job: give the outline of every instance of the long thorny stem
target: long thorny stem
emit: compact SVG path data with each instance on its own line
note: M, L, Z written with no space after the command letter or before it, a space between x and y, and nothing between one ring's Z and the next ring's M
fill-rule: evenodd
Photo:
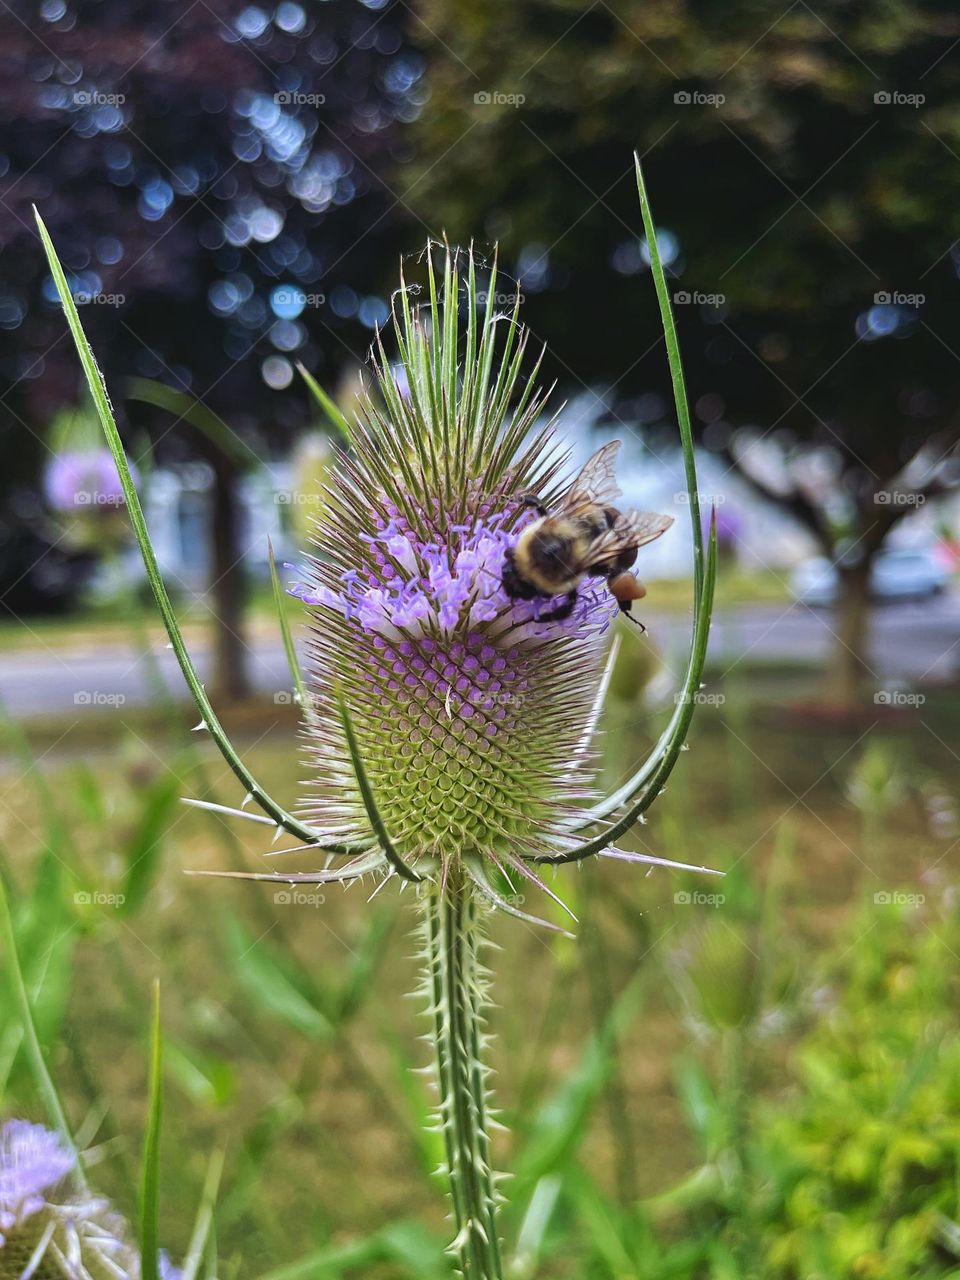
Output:
M465 1280L502 1280L502 1266L497 1228L497 1193L490 1158L488 1097L482 1053L485 1037L483 1027L487 977L478 957L483 937L478 919L479 911L470 882L463 874L452 869L445 885L432 884L422 890L424 954L429 1012L432 1019L440 1122L446 1148L446 1166L457 1233L451 1247Z

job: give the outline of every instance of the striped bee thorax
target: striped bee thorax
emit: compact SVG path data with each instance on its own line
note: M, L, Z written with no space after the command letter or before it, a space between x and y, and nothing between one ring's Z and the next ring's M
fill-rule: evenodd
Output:
M558 518L547 518L529 530L521 539L519 568L522 575L547 596L569 591L576 587L584 576L583 554L591 535L579 527L579 523Z

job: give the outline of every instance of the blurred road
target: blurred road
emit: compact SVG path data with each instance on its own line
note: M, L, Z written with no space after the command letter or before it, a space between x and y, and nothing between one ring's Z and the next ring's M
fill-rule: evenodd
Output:
M879 682L886 679L917 683L943 681L960 676L960 595L946 594L919 602L891 604L874 609L872 616L869 666ZM834 646L834 619L830 610L813 609L795 602L788 605L753 605L736 612L721 610L716 613L710 641L711 663L732 666L753 661L804 660L816 663L826 659ZM685 634L671 619L670 637L662 642L668 647L685 643ZM660 641L660 624L649 624L655 642Z
M153 697L151 670L159 671L169 691L180 700L188 697L171 650L160 646L151 659L124 645L90 646L75 650L43 648L40 641L34 649L0 653L0 698L13 716L85 714L88 710L141 706ZM886 606L874 613L871 666L878 679L919 683L955 678L960 671L960 596L946 596L923 602ZM825 658L831 645L831 614L794 605L753 605L737 611L719 611L711 639L711 658L723 668L757 661L800 660L816 662ZM251 677L258 690L288 702L290 683L281 644L258 641L250 656ZM682 659L688 636L687 621L680 617L658 618L652 609L647 616L650 640L674 662ZM210 677L210 653L198 648L192 655L204 680Z

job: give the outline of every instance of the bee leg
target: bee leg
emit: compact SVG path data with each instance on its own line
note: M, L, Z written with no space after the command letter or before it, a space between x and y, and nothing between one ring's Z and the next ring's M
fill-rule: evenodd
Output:
M540 517L546 517L548 514L547 508L543 505L539 497L534 494L526 494L521 496L520 500L522 505L533 508Z
M549 612L540 614L537 620L540 622L559 620L563 620L569 617L572 613L577 600L577 590L576 588L568 592L564 603Z
M646 633L647 628L640 620L633 616L631 609L633 601L628 599L618 601L619 607L621 611L626 617L630 621L640 628L641 632Z

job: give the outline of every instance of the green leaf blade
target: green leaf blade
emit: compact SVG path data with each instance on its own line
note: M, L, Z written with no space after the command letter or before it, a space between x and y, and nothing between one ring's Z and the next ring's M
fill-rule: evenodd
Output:
M237 755L212 706L187 650L159 568L103 378L82 328L76 306L54 246L38 211L34 209L39 231L50 268L105 436L116 467L127 509L152 591L181 671L205 725L219 750L246 792L252 794L262 809L290 834L333 853L351 853L353 849L338 844L323 846L319 834L284 809L266 793Z
M12 916L5 886L0 878L0 931L9 968L15 1001L19 1009L25 1046L37 1089L43 1100L51 1122L76 1158L76 1176L82 1187L87 1187L81 1154L73 1137L59 1093L47 1066L38 1037L17 948Z
M153 985L150 1055L148 1123L144 1147L140 1201L141 1280L159 1280L159 1159L162 1116L162 1050L159 979Z

